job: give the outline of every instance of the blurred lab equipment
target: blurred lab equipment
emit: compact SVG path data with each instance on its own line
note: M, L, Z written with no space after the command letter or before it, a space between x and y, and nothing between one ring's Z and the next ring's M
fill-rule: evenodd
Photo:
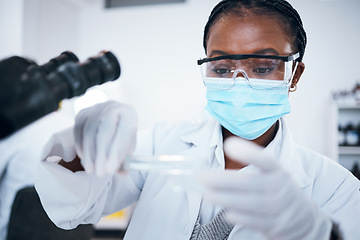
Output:
M116 80L120 75L120 65L117 59L113 53L109 51L102 51L97 55L90 58L84 62L78 62L78 58L71 52L65 52L43 65L37 65L34 61L18 56L13 56L0 61L0 82L2 86L0 89L0 139L5 138L21 128L58 109L60 103L63 99L70 98L81 95L89 88L93 86L102 84L106 82Z
M359 166L360 160L360 91L360 79L356 80L354 85L346 90L339 90L333 93L333 99L336 104L337 113L336 117L337 123L337 146L337 158L339 163L352 172L355 177L360 178Z
M355 80L355 84L351 89L334 91L332 93L333 100L339 105L360 105L360 79Z
M360 120L357 125L351 122L349 122L343 125L341 124L339 124L338 129L338 140L339 146L360 146Z

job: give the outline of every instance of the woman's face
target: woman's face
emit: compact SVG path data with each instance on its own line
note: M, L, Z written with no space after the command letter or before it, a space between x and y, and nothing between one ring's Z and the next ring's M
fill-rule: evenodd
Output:
M284 26L278 21L274 17L261 15L251 15L242 17L238 17L233 15L228 15L220 19L214 24L210 30L207 45L207 58L235 54L250 54L273 55L290 55L296 53L296 48L295 50L290 37L283 29ZM305 68L304 63L300 62L297 67L292 82L291 87L296 86Z
M207 45L207 57L213 57L232 54L257 54L280 55L289 55L295 53L289 37L283 29L283 26L273 18L268 16L264 16L252 15L244 17L237 17L233 15L229 15L222 18L215 23L211 28Z

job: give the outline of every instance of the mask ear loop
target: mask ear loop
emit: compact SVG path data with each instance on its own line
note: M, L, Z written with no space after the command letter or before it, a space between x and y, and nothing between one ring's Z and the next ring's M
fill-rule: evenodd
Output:
M235 80L238 74L241 73L242 73L242 74L245 78L250 87L253 88L253 86L252 86L248 76L246 72L244 70L240 69L236 69L234 72L232 80L232 85L230 89L232 88L235 82Z
M291 83L296 72L298 66L298 62L296 60L295 63L296 61L295 65L294 70L293 70L290 78L287 84L288 86L292 84Z
M202 81L205 87L206 87L205 78L203 71L201 67L201 65L198 67L200 67L200 71L202 79Z

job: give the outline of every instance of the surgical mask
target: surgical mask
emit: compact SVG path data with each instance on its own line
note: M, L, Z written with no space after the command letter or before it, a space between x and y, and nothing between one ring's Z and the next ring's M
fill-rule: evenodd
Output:
M252 140L257 138L264 134L274 123L284 115L290 112L290 103L288 97L289 84L279 84L278 80L251 79L251 86L246 78L242 77L227 80L223 78L204 77L204 80L207 90L206 96L208 101L206 109L219 123L233 134L245 139Z

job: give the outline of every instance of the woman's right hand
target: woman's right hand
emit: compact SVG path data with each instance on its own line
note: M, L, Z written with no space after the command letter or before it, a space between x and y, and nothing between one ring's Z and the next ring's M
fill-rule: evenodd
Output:
M137 120L137 116L135 110L131 107L115 101L109 101L107 102L98 104L94 106L84 109L77 114L75 121L74 133L75 139L75 146L77 154L81 158L81 163L87 173L102 176L106 174L114 174L120 169L126 157L134 151L136 144Z

